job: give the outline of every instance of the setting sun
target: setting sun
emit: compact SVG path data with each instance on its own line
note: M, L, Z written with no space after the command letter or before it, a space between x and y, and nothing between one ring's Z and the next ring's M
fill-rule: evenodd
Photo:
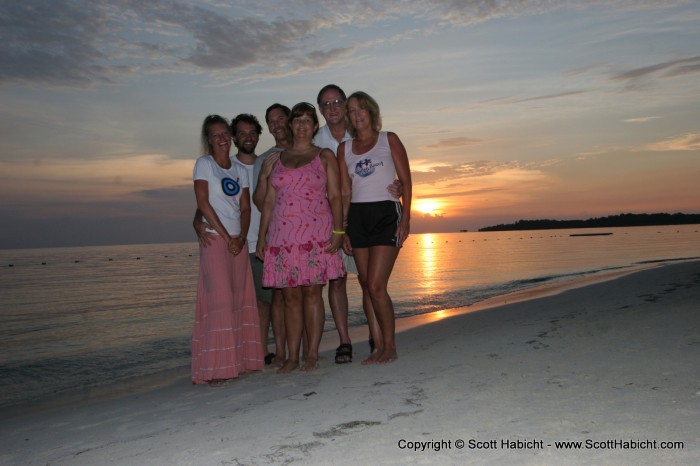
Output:
M440 208L440 204L436 201L432 199L419 199L415 201L414 206L415 210L422 213L431 215L436 213Z

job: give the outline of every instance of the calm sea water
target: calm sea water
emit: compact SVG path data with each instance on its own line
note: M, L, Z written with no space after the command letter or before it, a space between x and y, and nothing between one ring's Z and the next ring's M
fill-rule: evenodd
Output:
M0 409L120 383L125 384L189 365L189 341L196 297L198 266L198 247L196 243L14 250L0 250ZM398 317L466 306L487 298L553 281L570 280L612 269L633 267L646 262L700 257L700 225L582 230L428 234L412 235L402 249L389 286ZM348 282L351 326L364 324L359 286L352 277ZM576 233L611 232L609 236L569 236ZM327 304L326 331L334 329Z

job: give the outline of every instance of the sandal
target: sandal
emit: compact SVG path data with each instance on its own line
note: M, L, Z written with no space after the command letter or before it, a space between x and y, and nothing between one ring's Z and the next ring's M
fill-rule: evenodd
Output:
M337 364L352 363L352 344L341 344L336 350L335 359L335 363Z

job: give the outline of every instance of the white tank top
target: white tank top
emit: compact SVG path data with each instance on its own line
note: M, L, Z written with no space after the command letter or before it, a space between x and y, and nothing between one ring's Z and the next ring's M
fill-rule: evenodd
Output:
M351 203L372 202L388 200L395 201L386 188L396 179L395 168L388 139L387 132L380 132L377 142L374 147L364 154L358 155L354 154L353 149L354 139L349 141L345 142L345 160L352 183L352 192Z

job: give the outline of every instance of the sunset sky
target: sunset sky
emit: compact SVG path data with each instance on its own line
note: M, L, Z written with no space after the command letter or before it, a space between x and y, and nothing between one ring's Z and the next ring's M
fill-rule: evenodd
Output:
M258 154L274 144L264 122L264 110L273 103L315 102L317 91L328 82L370 93L380 104L385 130L396 132L408 150L414 185L413 232L444 232L538 218L570 219L630 213L673 212L700 213L700 1L485 1L272 1L26 0L0 2L0 248L194 241L191 225L195 204L191 178L201 122L207 114L254 113L265 127Z

